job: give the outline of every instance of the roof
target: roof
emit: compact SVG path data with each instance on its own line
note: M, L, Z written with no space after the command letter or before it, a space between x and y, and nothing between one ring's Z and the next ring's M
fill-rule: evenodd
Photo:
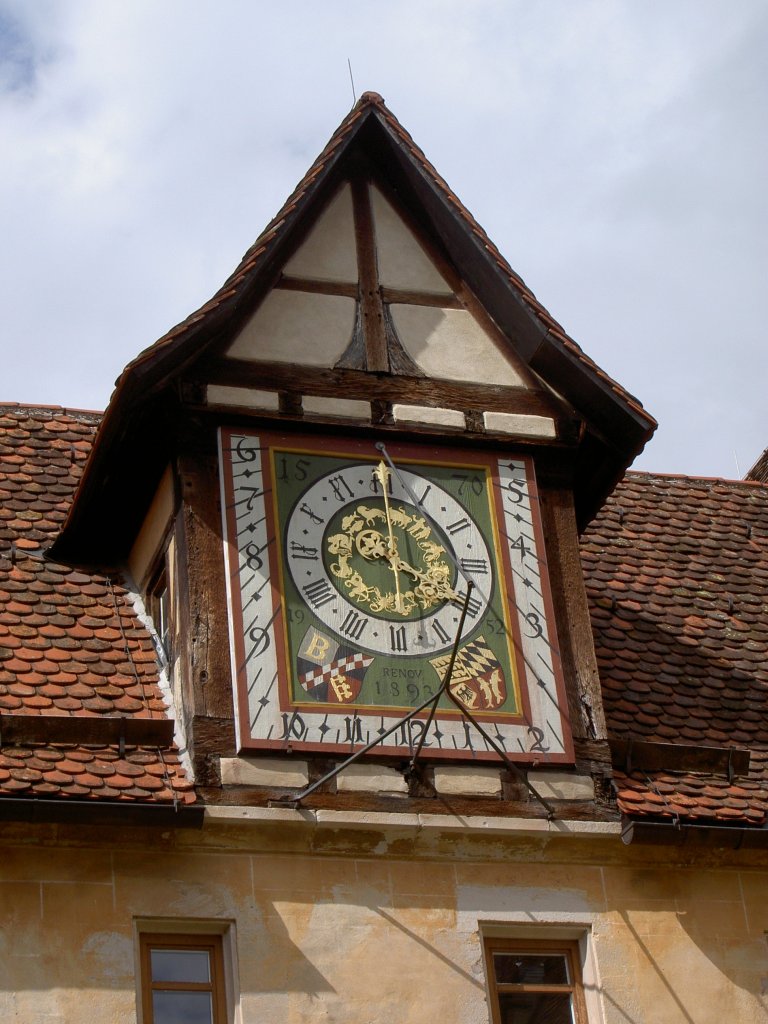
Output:
M119 580L83 573L46 559L44 552L63 522L101 415L48 407L0 406L0 796L173 804L194 802L195 796L173 742L142 743L153 726L124 724L126 720L166 722L166 706L160 690L157 661L152 638L136 612L131 594ZM46 744L41 719L55 719L47 730L57 741ZM124 732L122 745L116 735Z
M768 484L629 473L582 539L582 555L609 733L612 738L671 745L681 751L736 747L751 751L749 774L731 779L721 770L615 768L614 779L620 810L635 820L757 826L766 824L768 790ZM44 558L42 552L61 522L98 422L98 414L2 405L0 423L0 732L29 738L0 745L0 797L60 797L144 804L194 800L193 789L179 762L179 752L170 742L156 744L103 742L41 743L34 726L44 718L50 729L84 728L98 719L102 730L119 720L145 728L166 722L154 647L127 588L100 575L78 572Z
M758 459L746 475L746 479L763 482L768 482L768 449L765 449Z
M148 461L166 456L146 428L149 416L167 415L169 403L152 408L161 390L203 358L222 347L255 308L306 229L311 211L318 211L331 194L341 169L355 146L364 151L371 165L385 170L396 181L399 200L415 204L441 245L450 255L473 291L507 337L514 340L517 355L595 428L582 452L576 475L577 507L582 523L586 523L655 430L657 423L640 402L596 365L535 297L377 94L366 91L344 119L284 205L246 253L236 270L210 300L129 363L119 377L57 551L59 556L91 565L103 515L97 508L103 500L109 504L114 533L130 512L124 499L109 492L103 465L115 465L116 450L124 454L130 471L137 474L136 494L145 479L154 485L161 472L159 461L152 474ZM144 448L140 463L131 460L131 450Z
M625 813L669 820L728 823L765 823L768 801L768 483L628 473L582 539L582 554L607 721L610 736L698 747L750 749L752 763L747 777L729 780L725 774L684 771L613 771L620 807Z

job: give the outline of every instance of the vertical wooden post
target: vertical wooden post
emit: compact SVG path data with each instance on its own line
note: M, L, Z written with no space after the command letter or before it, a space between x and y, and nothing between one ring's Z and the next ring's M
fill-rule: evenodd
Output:
M363 177L355 177L351 183L359 279L359 299L368 371L390 371L386 336L383 304L379 282L373 214L370 199L369 184Z
M234 716L231 675L226 589L218 479L215 456L194 454L179 456L177 463L181 500L177 521L178 531L177 553L179 589L181 597L179 631L182 647L178 663L182 676L182 690L188 742L198 784L218 785L217 759L214 755L234 753Z
M580 555L572 493L567 489L542 487L540 491L542 520L545 535L555 617L558 625L558 636L574 739L606 740L606 728L599 677Z

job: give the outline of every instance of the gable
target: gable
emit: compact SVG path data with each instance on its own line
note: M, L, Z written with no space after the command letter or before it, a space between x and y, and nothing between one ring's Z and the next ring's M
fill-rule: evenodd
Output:
M284 265L275 284L223 353L225 359L240 359L252 365L265 362L313 367L383 370L398 375L537 389L539 384L481 310L459 275L436 253L433 245L408 222L406 213L371 180L359 176L344 182L322 210L303 241ZM208 397L218 404L253 407L253 397L241 392L222 393L214 386Z
M569 448L576 512L580 526L588 522L656 426L635 399L597 367L540 304L376 94L367 92L349 113L288 200L213 298L129 364L119 379L56 550L57 556L85 565L116 565L127 555L186 416L226 409L313 418L357 420L361 425L410 424L461 431L467 438L556 442Z

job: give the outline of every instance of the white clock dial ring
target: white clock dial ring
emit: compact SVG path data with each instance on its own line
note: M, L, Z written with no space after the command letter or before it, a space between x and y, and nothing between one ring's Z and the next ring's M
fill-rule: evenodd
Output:
M465 593L464 571L457 574L444 552L439 558L440 571L451 576L430 589L429 582L415 578L411 565L388 551L387 524L381 500L371 489L372 463L349 463L316 479L294 504L285 530L285 560L298 593L328 630L355 648L391 657L432 656L451 649L461 615L460 597L451 601L441 596L447 593ZM401 467L398 472L411 493L423 493L422 511L414 507L408 492L393 473L389 501L393 521L407 522L409 535L417 539L431 537L434 524L441 530L458 565L467 565L469 578L480 572L479 587L474 591L473 614L467 616L462 634L464 640L484 615L492 593L494 566L485 538L466 508L440 485L422 475ZM399 584L421 599L421 614L412 598L408 606L403 596L400 608L376 607L366 593L365 580L355 578L350 564L352 549L365 551L370 563L388 563L393 575L399 571ZM350 531L348 539L330 524L363 520L367 535L358 549ZM323 554L334 551L334 571L329 572Z

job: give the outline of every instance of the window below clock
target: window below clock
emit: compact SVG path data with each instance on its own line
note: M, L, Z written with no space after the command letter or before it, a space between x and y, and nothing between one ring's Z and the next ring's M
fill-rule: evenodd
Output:
M529 941L518 939L486 938L484 942L488 977L492 1024L587 1024L577 942Z
M142 1018L143 1024L224 1024L227 1020L226 993L222 936L218 935L162 933L140 933L140 959Z

